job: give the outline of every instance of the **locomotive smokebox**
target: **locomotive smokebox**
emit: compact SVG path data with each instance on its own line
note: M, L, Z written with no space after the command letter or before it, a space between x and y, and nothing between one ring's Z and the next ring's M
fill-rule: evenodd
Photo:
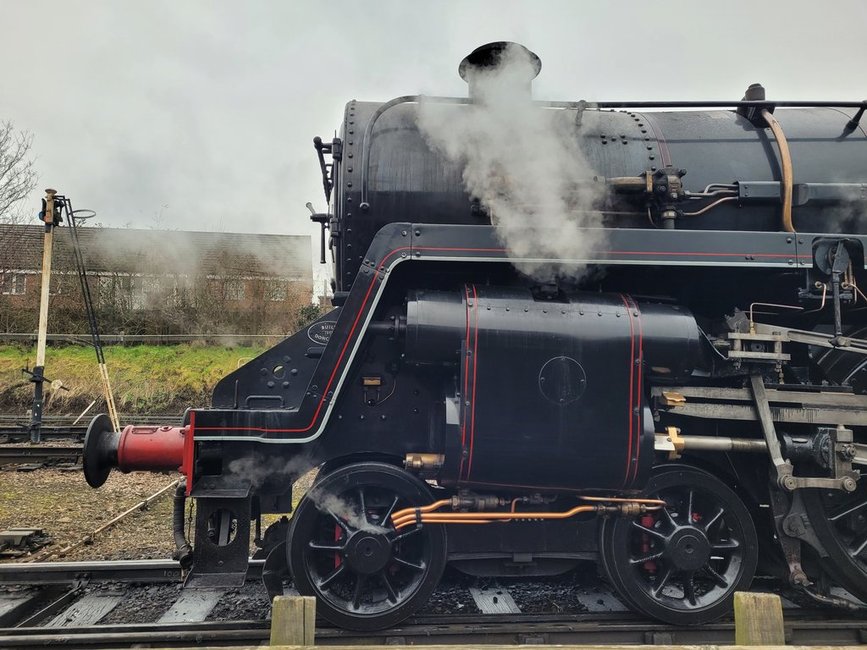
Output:
M141 426L129 425L120 432L114 431L110 418L103 413L94 417L89 426L85 438L83 454L83 465L86 481L91 487L96 488L104 484L113 468L117 468L125 473L132 471L170 471L179 469L183 461L184 441L189 427L151 426Z
M531 89L532 81L541 71L541 60L537 55L522 45L507 41L487 43L475 49L461 61L458 70L461 77L469 84L469 98L474 101L484 101L482 89L485 85L482 81L502 71L504 66L509 66L509 72L498 79L498 86L508 85L507 92L514 93L520 91L525 93L528 102L533 94Z

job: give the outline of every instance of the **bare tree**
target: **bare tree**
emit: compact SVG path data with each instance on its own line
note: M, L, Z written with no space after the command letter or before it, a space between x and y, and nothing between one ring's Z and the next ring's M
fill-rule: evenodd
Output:
M10 121L0 123L0 220L7 222L20 219L21 215L16 211L22 201L26 198L36 185L37 178L30 152L32 141L32 135L16 130Z
M36 185L37 179L30 153L32 136L25 132L16 131L12 122L0 122L0 223L13 224L23 221L25 213L22 203ZM12 253L18 247L21 233L6 228L0 235L0 309L14 311L14 305L9 304L9 294L18 294L24 291L24 275L6 272L13 269Z

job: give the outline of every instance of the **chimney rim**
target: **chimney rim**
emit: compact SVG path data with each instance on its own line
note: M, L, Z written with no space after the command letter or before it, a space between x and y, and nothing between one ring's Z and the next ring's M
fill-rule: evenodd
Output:
M470 68L491 66L499 55L508 47L517 47L528 54L533 65L534 73L527 81L530 81L538 75L542 67L541 60L536 54L523 45L519 43L511 41L495 41L480 46L476 48L462 60L459 66L458 71L461 78L469 83L467 76Z

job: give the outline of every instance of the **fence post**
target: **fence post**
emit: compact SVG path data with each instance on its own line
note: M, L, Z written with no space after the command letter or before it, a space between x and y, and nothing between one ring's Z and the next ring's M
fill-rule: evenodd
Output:
M765 593L736 592L734 598L735 638L735 645L785 645L785 634L781 599L778 595Z
M310 646L314 644L316 602L314 597L306 596L278 596L273 599L270 641L270 646Z

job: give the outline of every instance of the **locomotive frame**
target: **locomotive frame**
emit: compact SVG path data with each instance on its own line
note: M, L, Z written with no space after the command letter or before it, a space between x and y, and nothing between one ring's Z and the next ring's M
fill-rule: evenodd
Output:
M859 124L865 103L770 102L753 86L746 101L701 103L736 109L716 116L721 146L737 147L741 134L762 147L750 154L755 177L723 178L690 193L682 178L702 164L672 166L687 146L662 135L678 121L704 124L705 114L634 113L639 108L696 108L695 102L546 103L544 107L573 110L578 124L607 107L627 110L601 116L624 133L607 137L598 124L582 135L588 142L642 143L641 153L602 159L611 169L635 171L602 178L618 206L640 206L615 226L583 234L598 244L580 258L533 260L605 271L576 280L538 282L520 273L487 213L461 189L398 191L383 160L371 161L378 125L400 112L389 132L400 134L410 96L379 105L349 102L341 138L314 141L332 214L313 215L335 256L335 309L220 381L209 409L190 409L181 427L130 427L115 433L104 415L93 419L85 444L85 477L96 488L111 471L182 469L187 481L176 496L175 537L190 585L239 584L245 577L251 521L270 594L279 593L290 574L300 592L318 596L321 614L336 624L363 629L386 627L406 618L429 597L447 561L474 575L543 575L566 571L581 560L594 560L630 607L672 623L702 623L726 613L736 589L747 587L759 561L820 602L855 607L823 589L832 581L867 599L867 491L858 471L867 461L867 319L859 308L867 238L856 226L841 232L796 232L794 224L820 225L830 206L864 209L867 181L827 182L824 175L795 182L783 125L797 125L792 151L801 152L812 133L815 150L842 151L854 174L867 172L867 134ZM291 516L261 532L261 514L292 512L292 484L304 471L319 467L318 479ZM460 68L495 65L504 42L476 49ZM183 538L183 513L189 496L197 502L195 544ZM383 151L419 150L417 133L408 133ZM435 99L459 110L472 100ZM806 108L785 118L775 108ZM771 129L781 159L764 133Z

